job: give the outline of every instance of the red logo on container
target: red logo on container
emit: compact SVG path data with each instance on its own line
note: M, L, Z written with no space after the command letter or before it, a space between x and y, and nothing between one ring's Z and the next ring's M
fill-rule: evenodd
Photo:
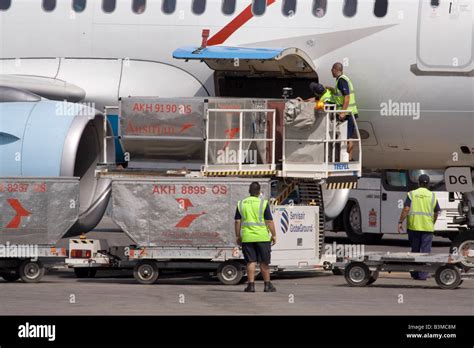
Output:
M7 199L8 202L15 211L16 212L16 216L12 219L6 227L7 228L18 228L21 222L21 218L24 217L31 215L31 213L26 210L17 199Z
M188 214L183 217L175 226L177 228L188 228L195 220L201 216L207 214L204 212L200 212L202 213L194 214ZM182 209L183 209L187 212L190 207L194 207L190 199L186 198L178 198L176 200Z

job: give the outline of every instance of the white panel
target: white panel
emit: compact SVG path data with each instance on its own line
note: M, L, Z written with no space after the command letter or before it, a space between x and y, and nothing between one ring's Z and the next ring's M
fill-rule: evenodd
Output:
M132 60L128 62L124 61L121 84L119 93L119 97L138 96L177 97L208 96L200 82L187 72L172 66L155 62L134 61Z
M42 8L42 1L12 1L12 7L7 11L0 11L2 39L0 49L1 57L43 57L90 56L90 36L92 16L91 8L94 1L89 0L85 11L79 14L72 12L71 0L63 1L58 0L56 8L51 12L45 12Z
M473 3L469 0L463 0L439 1L439 6L435 7L431 7L431 0L421 0L420 9L418 47L418 52L420 63L425 66L433 68L445 68L457 70L467 70L462 68L470 67L473 57L472 53L473 45Z
M314 206L274 206L273 216L277 237L277 243L272 248L272 264L280 266L298 266L298 263L313 265L317 263L318 257L317 253L319 236L318 215L318 207Z
M381 192L387 194L387 200L381 200L381 207L382 211L381 216L381 232L387 234L398 233L397 228L400 215L403 208L403 204L407 196L407 192L393 191L387 191L382 187ZM406 232L406 220L403 225Z
M109 105L113 106L118 104L117 96L122 62L116 59L62 59L58 78L69 82L83 88L86 92L86 101L94 101L97 109L101 110L105 105Z
M57 73L60 59L52 58L50 59L4 59L0 60L0 74L13 74L32 75L48 77L55 77Z

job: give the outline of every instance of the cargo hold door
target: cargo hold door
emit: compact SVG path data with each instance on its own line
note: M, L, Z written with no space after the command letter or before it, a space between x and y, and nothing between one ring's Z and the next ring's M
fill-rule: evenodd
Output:
M214 75L216 96L229 97L270 98L281 98L283 87L289 87L293 89L293 96L310 97L309 82L318 82L318 76L313 61L305 52L297 48L255 48L220 46L213 46L204 48L192 47L187 46L179 48L173 52L173 57L177 59L192 60L200 60L206 63L208 67L215 71Z

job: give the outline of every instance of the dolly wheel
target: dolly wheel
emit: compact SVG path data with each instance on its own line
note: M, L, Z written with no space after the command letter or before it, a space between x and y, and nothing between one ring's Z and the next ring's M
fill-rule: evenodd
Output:
M35 262L30 260L24 260L20 265L19 270L19 274L22 281L26 283L35 283L39 282L42 278L45 272L43 265L39 260Z
M361 262L351 262L345 267L345 271L344 275L346 280L349 285L354 286L363 286L367 285L371 277L371 273L367 265Z
M228 285L237 285L242 280L243 276L243 268L241 262L230 261L220 264L217 270L217 277L223 284Z
M159 270L157 265L155 261L149 260L145 260L137 263L134 268L133 273L134 277L139 283L144 284L152 284L156 282L158 278L159 274Z
M446 265L439 267L435 274L435 279L439 287L443 289L454 289L458 287L462 282L461 275L457 267L450 265Z

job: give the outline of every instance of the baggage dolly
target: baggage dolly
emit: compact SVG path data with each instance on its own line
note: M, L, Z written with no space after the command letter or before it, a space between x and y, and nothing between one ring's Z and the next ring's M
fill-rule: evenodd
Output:
M344 275L347 282L350 286L360 287L372 284L377 280L380 271L397 272L407 272L418 271L435 273L435 280L439 287L443 289L454 289L460 286L464 279L471 277L473 273L468 273L469 269L462 265L462 257L458 255L446 254L406 253L379 253L375 252L365 254L358 257L351 258L345 268Z

